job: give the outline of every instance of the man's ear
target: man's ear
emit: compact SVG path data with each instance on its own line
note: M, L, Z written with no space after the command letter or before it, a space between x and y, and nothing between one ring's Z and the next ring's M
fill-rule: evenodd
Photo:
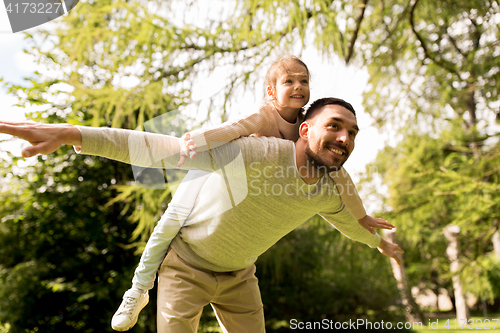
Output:
M299 127L299 136L303 139L307 140L308 139L309 131L310 124L306 121L304 121Z
M274 91L273 86L272 88L269 84L266 88L266 92L268 96L269 100L273 100L274 98Z

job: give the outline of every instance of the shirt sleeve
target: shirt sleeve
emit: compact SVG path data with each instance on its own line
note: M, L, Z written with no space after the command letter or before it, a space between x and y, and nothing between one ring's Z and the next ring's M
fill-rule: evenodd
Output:
M74 147L77 153L100 156L141 167L156 168L165 168L164 161L173 159L175 154L177 160L174 167L179 159L180 145L180 139L172 136L147 132L101 127L91 127L77 126L82 135L82 147ZM265 110L266 105L263 103L257 112L233 122L228 122L214 128L205 130L196 130L192 132L191 138L197 146L197 152L200 153L215 148L238 138L261 132L266 132L271 125L270 114ZM205 166L200 169L205 170Z
M82 136L82 145L79 153L89 155L99 156L140 167L153 168L217 171L236 161L242 160L242 155L240 145L245 145L246 141L242 142L238 140L214 147L199 153L195 159L187 159L182 167L177 167L180 155L179 139L173 136L139 131L100 127L87 127L79 126Z
M347 208L356 219L358 220L366 216L366 211L364 207L355 185L352 180L348 172L343 168L337 172L333 172L329 175L335 182L341 196L342 200Z
M158 168L163 168L163 160L179 156L180 150L179 139L175 137L166 135L130 130L101 127L94 127L78 126L82 136L82 147L74 149L79 153L89 155L99 156L129 164L145 167Z
M265 104L262 104L257 112L236 121L224 123L214 128L203 130L196 130L191 132L191 138L198 148L197 152L203 151L214 146L229 142L235 139L257 133L266 133L271 123L270 114L265 109Z
M331 212L318 214L330 223L345 236L356 241L366 244L371 247L374 248L378 247L380 243L380 236L377 234L372 234L367 230L361 226L344 206L340 211L332 213Z

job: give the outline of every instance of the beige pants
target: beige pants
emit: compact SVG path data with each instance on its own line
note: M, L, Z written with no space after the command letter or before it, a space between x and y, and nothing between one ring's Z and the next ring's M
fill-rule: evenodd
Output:
M255 272L255 265L243 270L219 273L197 268L185 262L171 249L170 249L158 272L158 304L157 323L158 333L196 333L204 306L210 303L213 308L222 330L227 333L258 333L265 332L265 327L262 301Z

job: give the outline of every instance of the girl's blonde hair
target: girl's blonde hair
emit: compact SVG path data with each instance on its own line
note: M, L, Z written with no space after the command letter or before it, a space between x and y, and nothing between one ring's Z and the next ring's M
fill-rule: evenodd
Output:
M303 66L307 72L308 79L310 79L310 73L306 64L301 60L297 57L292 55L287 55L274 62L270 67L267 72L265 78L265 89L269 86L274 90L276 86L277 80L279 77L285 74L293 74L290 69L291 65L295 64Z

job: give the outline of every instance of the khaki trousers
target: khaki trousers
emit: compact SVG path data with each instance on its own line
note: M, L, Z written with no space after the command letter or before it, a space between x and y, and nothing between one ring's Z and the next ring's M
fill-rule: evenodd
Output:
M170 249L162 264L158 273L158 304L157 323L158 333L196 333L203 308L206 304L211 304L223 332L228 333L260 333L265 332L265 326L263 308L260 292L258 285L258 280L255 276L255 265L239 271L219 273L194 267L178 257L174 250Z

